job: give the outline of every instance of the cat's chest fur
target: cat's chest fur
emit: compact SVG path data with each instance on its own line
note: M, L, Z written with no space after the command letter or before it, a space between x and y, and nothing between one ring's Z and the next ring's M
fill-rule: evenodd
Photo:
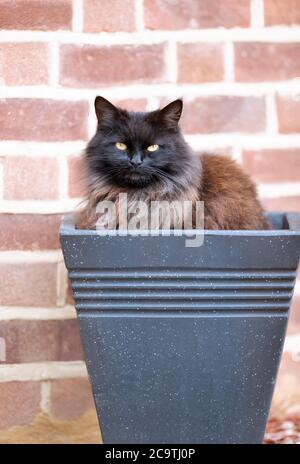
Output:
M200 157L195 157L197 161L187 183L186 177L178 178L176 182L164 182L141 189L126 189L115 186L109 186L99 178L97 182L93 182L87 205L79 215L77 224L77 228L96 228L96 223L99 218L97 211L97 205L103 200L112 202L114 206L115 222L115 228L120 227L120 218L127 217L127 224L136 225L141 228L176 228L181 227L179 222L189 221L185 214L187 210L182 207L183 202L191 202L195 211L196 201L202 201L204 206L204 229L268 229L269 225L264 216L262 208L257 198L255 187L250 179L234 161L225 156L211 155L204 154ZM159 221L152 217L154 209L160 207L160 217ZM106 213L101 213L102 222L106 223ZM168 221L163 220L168 217ZM122 219L121 224L125 224ZM139 225L144 223L144 227Z

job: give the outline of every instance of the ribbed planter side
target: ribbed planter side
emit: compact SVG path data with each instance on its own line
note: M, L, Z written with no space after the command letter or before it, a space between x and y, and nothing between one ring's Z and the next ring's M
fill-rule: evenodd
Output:
M198 248L185 247L186 236L120 236L112 232L107 236L100 235L95 231L76 231L70 217L65 219L61 228L61 243L72 286L90 378L105 443L258 443L262 441L283 344L300 251L300 223L298 215L275 214L271 216L276 231L206 231L203 245Z

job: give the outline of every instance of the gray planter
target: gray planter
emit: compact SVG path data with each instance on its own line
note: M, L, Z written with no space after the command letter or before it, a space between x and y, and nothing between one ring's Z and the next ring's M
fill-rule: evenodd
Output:
M180 444L213 443L258 443L262 442L287 325L288 314L300 252L300 214L270 214L275 230L267 231L206 231L204 245L198 248L185 247L185 237L118 236L113 232L108 236L98 235L96 231L75 230L71 217L65 219L61 227L61 243L73 290L87 365L92 385L104 443L173 443Z

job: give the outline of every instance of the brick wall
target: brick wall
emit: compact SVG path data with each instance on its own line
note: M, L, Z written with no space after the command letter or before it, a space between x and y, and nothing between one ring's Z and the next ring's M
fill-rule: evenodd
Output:
M93 408L79 339L78 330L58 241L58 227L61 216L76 205L80 196L80 152L95 129L93 102L96 94L100 94L129 109L151 109L181 95L185 102L182 126L188 140L195 149L230 153L241 163L258 184L261 197L268 210L300 210L300 0L151 0L0 0L0 194L2 198L0 209L0 430L0 442L9 440L7 433L12 427L38 423L40 416L51 421L77 421ZM300 364L299 360L300 332L299 291L295 291L298 302L294 306L276 396L279 403L284 395L295 395L300 383Z

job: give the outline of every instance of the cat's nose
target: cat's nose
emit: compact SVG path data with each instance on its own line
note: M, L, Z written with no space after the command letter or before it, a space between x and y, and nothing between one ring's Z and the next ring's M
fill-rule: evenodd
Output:
M133 166L140 166L142 163L142 159L140 153L135 153L131 159L130 160L130 164Z

